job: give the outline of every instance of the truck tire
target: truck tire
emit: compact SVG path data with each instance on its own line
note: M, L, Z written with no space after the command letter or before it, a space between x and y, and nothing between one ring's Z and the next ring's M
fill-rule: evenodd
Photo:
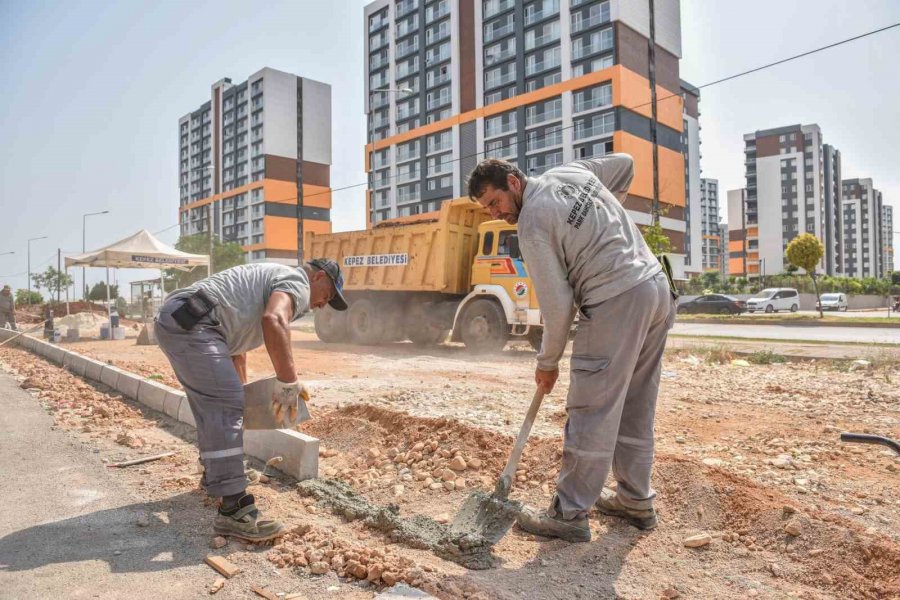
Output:
M371 300L364 298L353 302L347 312L348 327L350 340L355 344L366 345L375 345L384 341L387 322L379 313L377 304Z
M509 326L502 308L495 301L484 299L479 299L471 302L464 312L461 325L461 336L466 348L475 353L493 353L501 351L505 346L509 338Z
M432 314L435 309L434 303L412 302L409 307L404 320L404 328L407 336L415 345L426 346L438 345L447 339L450 330L442 326L438 315Z
M326 306L325 308L315 311L314 318L315 331L319 339L326 343L340 343L348 341L348 321L346 311L338 311Z
M542 342L543 334L543 327L530 327L528 335L528 340L531 346L536 352L540 352Z

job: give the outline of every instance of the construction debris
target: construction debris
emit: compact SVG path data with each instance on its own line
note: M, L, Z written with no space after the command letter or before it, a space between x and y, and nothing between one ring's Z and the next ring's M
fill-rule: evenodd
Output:
M225 578L217 578L209 588L209 594L211 595L215 594L223 588L226 582Z
M107 464L107 467L114 468L119 468L137 465L153 461L160 460L160 459L175 455L175 452L168 452L160 454L123 462Z
M273 593L265 588L259 587L255 587L251 589L255 594L267 600L280 600L277 595Z
M240 572L240 568L234 565L226 559L219 556L209 555L203 560L209 565L225 577L229 579Z

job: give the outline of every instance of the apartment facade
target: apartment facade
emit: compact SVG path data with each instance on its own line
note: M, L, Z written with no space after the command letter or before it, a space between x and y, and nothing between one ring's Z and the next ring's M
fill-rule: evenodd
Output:
M364 19L368 37L365 50L366 78L365 98L370 136L365 152L373 183L367 204L369 225L385 220L436 211L444 200L464 195L468 173L484 157L502 158L517 164L528 175L535 176L567 161L625 151L635 158L636 175L625 206L640 225L650 224L653 187L648 48L649 16L646 4L621 0L377 0L364 7ZM655 18L661 224L677 249L685 246L685 171L682 141L684 114L678 67L681 53L679 0L657 0Z
M718 192L718 179L700 178L700 200L701 214L700 231L702 238L702 267L704 271L715 270L720 271L722 266L721 249L721 234Z
M871 178L843 179L842 186L845 259L844 266L846 275L853 278L881 277L883 273L882 230L882 203L881 194L874 186Z
M729 257L729 225L724 220L719 222L720 241L719 242L719 270L720 274L723 278L727 278L730 274L729 273L728 257Z
M785 255L788 242L801 233L812 233L827 246L834 246L826 241L826 218L824 152L821 131L817 124L791 126L759 131L744 136L745 146L746 188L743 197L746 206L734 212L742 214L742 219L734 223L731 218L732 209L729 204L730 253L735 251L742 260L731 263L742 267L737 271L730 270L731 274L754 278L783 272L788 266ZM817 269L820 273L825 271L827 261L824 256ZM738 231L734 225L738 223L744 223Z
M841 164L841 152L832 146L824 143L823 148L824 235L825 253L825 269L827 274L833 276L840 276L844 274L844 261L843 208L842 196L843 192Z
M331 192L330 188L331 144L331 89L327 84L269 68L264 68L237 85L226 77L212 85L210 99L179 119L179 222L182 236L211 233L219 239L238 243L245 249L247 262L264 261L297 264L300 222L304 231L330 232Z
M893 237L894 233L893 220L893 206L882 203L881 227L882 257L881 263L882 271L881 277L890 277L892 273L896 268L894 261L894 254Z
M702 193L700 137L699 108L700 93L698 89L683 80L679 82L683 101L683 112L682 151L684 156L685 198L684 216L685 220L685 238L684 251L685 272L688 277L699 275L704 269L704 247Z
M758 257L759 241L757 236L758 228L751 231L748 225L747 212L748 206L746 187L727 191L727 235L728 239L725 245L727 252L722 261L726 263L726 272L727 276L748 277L749 273L749 261L758 264ZM748 239L748 233L754 233L753 239Z

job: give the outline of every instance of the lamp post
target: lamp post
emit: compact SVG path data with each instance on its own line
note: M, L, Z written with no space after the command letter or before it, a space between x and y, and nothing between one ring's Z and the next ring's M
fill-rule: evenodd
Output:
M208 216L207 220L209 240L208 252L209 256L208 273L210 277L213 273L213 250L214 246L213 239L213 217L214 201L210 201L208 208ZM205 170L215 171L215 167L211 165L205 165L207 166L196 167L189 170L188 172L202 171Z
M6 252L0 253L0 256L15 254L15 252L13 251L10 251Z
M87 213L83 215L83 236L82 253L86 253L86 217L100 215L109 213L108 209L100 212ZM82 267L82 277L83 301L88 301L86 290L85 292L86 284L86 272L85 267Z
M30 257L30 245L32 241L47 239L47 236L42 236L40 237L32 238L27 240L27 244L28 248L27 257L28 270L27 277L27 289L28 291L27 304L31 304L30 288L31 280Z
M392 93L401 94L410 94L414 93L412 89L406 87L397 89L387 88L378 88L369 91L368 104L368 112L369 126L371 145L370 149L369 182L368 186L370 196L372 199L372 209L374 213L374 192L375 148L374 129L374 117L372 113L373 109L372 103L374 95L380 93L388 94Z

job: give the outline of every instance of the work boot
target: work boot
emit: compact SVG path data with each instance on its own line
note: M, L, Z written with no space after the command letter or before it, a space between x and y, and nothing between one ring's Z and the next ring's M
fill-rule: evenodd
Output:
M284 526L279 520L263 520L256 506L253 495L244 494L234 504L226 503L224 498L214 522L214 531L219 535L235 537L250 542L256 542L270 540L282 536L284 532Z
M520 529L536 535L559 538L569 542L589 542L591 538L591 533L587 516L566 520L556 509L556 498L549 509L543 510L528 506L524 507L517 519L517 523Z
M654 509L635 509L624 506L620 501L615 491L609 488L603 488L601 495L595 505L598 511L606 515L622 518L641 530L649 530L655 528L658 523L657 517Z

